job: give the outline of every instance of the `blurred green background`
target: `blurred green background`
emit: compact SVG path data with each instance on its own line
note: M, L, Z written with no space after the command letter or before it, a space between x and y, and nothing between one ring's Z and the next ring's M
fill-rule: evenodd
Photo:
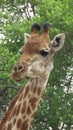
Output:
M2 0L4 1L0 1L0 120L1 120L3 116L5 111L8 107L9 104L11 100L16 94L20 88L21 87L29 80L27 79L21 83L14 83L14 82L10 80L10 76L12 69L13 66L16 62L20 55L18 52L19 48L24 44L24 34L25 32L30 33L30 28L32 24L38 22L36 23L42 24L48 21L51 25L50 36L52 40L54 36L59 33L64 32L66 36L65 44L63 48L58 52L55 54L54 59L54 68L52 72L51 73L50 78L48 82L48 84L43 96L31 127L31 130L38 130L36 129L43 130L73 130L73 0L40 0L9 0Z

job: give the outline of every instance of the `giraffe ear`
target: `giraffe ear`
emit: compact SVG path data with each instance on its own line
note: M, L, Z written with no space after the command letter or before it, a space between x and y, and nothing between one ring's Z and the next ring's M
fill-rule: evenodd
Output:
M30 35L26 33L24 35L25 44L27 42L30 37Z
M58 51L59 50L63 47L65 39L65 34L63 33L56 35L52 41L51 42L52 48L53 46L54 51Z

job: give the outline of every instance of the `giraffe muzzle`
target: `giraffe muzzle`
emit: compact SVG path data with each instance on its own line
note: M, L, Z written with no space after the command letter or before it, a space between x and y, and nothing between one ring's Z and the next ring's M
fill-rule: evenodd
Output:
M13 70L11 76L11 80L18 82L23 80L26 76L27 70L27 65L23 63L19 63L21 64L17 63L13 68Z

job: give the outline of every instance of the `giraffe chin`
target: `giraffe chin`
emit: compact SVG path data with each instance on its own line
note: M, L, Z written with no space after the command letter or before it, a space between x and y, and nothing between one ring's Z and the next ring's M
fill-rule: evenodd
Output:
M22 82L25 78L26 77L22 78L17 78L11 77L11 80L17 82Z
M15 82L21 82L25 79L24 78L22 79L14 79Z
M14 73L12 73L11 78L12 81L16 82L20 82L24 80L26 76L27 75L20 76L22 75L17 75Z

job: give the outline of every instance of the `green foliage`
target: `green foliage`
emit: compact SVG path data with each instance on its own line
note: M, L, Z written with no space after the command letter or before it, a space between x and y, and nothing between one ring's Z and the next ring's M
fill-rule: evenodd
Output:
M3 113L6 109L8 107L9 103L12 98L17 92L20 87L28 81L27 79L22 83L21 84L12 82L10 78L11 71L13 66L17 60L19 56L18 50L24 43L24 34L25 32L29 33L31 24L37 22L41 24L41 25L45 22L49 22L51 25L50 35L51 39L58 33L63 32L66 34L66 39L64 47L60 51L55 54L54 59L55 63L54 64L54 68L50 76L49 83L48 83L46 91L44 93L43 98L40 105L33 122L32 126L34 130L38 129L43 130L50 130L51 127L54 130L61 130L66 129L64 130L69 130L73 129L73 128L71 128L73 124L73 88L72 89L73 83L73 0L50 0L52 1L44 0L40 0L42 1L36 0L26 0L28 1L22 0L2 0L4 1L0 1L0 34L4 36L0 39L0 117L1 119ZM33 18L31 14L31 12L33 14ZM30 4L31 10L29 7Z

